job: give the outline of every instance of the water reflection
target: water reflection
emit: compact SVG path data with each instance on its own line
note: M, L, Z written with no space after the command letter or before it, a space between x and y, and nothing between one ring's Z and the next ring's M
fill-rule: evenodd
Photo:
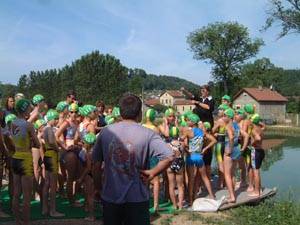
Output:
M265 149L265 158L262 165L261 169L264 171L268 171L271 166L276 162L283 159L284 155L283 150L283 145L286 141L286 139L283 139L271 138L269 139L265 139L263 142L263 149Z

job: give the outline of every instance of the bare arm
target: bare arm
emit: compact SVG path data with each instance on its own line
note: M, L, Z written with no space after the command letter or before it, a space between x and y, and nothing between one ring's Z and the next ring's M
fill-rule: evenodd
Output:
M248 133L243 130L240 130L241 134L243 138L243 145L241 151L243 151L247 148L249 140L249 136Z
M209 141L209 144L202 150L203 154L209 149L214 146L217 142L216 138L212 135L208 133L206 133L205 136Z
M165 118L163 124L159 126L159 130L162 135L166 137L169 137L169 126L166 119Z
M35 132L33 125L30 123L28 125L28 130L30 138L32 141L33 147L38 148L40 148L40 143L38 138Z
M234 131L231 123L227 125L226 130L227 128L227 133L229 141L229 149L227 149L227 152L225 148L225 153L223 154L227 154L225 155L230 156L231 153L234 145Z
M66 121L64 121L59 128L55 133L55 137L56 141L60 147L64 148L65 149L67 148L65 144L65 143L62 142L60 138L61 136L67 128L69 125L70 124Z

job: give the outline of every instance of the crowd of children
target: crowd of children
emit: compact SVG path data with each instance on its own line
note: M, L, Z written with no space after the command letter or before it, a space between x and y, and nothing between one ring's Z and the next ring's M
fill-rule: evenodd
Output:
M28 224L30 217L30 202L33 196L40 199L42 207L42 214L54 217L63 217L63 212L56 211L56 193L64 196L65 192L70 204L74 207L82 207L75 197L78 190L83 190L85 198L84 208L88 215L86 219L91 221L95 220L94 211L94 200L101 199L101 174L93 171L93 161L91 156L96 137L103 127L121 120L119 108L115 107L105 112L104 102L99 102L95 105L79 105L74 96L68 96L67 100L59 102L54 109L49 109L43 96L37 93L31 100L25 99L24 95L18 93L15 97L14 109L5 114L5 124L1 127L0 143L2 158L1 164L6 166L11 205L17 224ZM152 130L160 135L173 152L174 159L169 168L161 175L154 177L151 182L153 193L153 207L149 210L156 213L159 208L160 193L163 188L165 192L164 197L169 199L173 205L173 210L181 209L192 205L200 190L207 193L209 198L215 199L215 189L212 183L212 159L215 158L218 166L217 189L227 188L228 192L227 202L231 203L236 201L236 190L240 188L247 188L249 196L258 197L261 193L260 167L265 154L262 145L264 126L253 105L247 104L242 108L232 109L229 96L224 96L221 104L218 108L218 114L213 126L208 122L202 122L200 117L190 111L180 116L170 107L165 112L163 118L157 118L157 112L150 108L145 112L143 126ZM154 167L159 159L154 157L149 160L150 167ZM240 173L240 181L236 175L238 169ZM22 194L24 204L19 203Z

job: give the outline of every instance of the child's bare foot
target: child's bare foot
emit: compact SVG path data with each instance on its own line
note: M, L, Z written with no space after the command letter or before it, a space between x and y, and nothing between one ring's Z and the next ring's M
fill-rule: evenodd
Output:
M87 221L91 222L95 221L95 217L93 216L87 216L89 217L85 217L84 220Z
M254 188L249 186L247 189L247 192L253 192L254 190Z
M72 203L72 207L78 208L83 206L82 205L79 201L78 201L76 201Z
M209 195L208 198L211 199L215 200L216 198L216 196L214 195Z
M50 212L50 216L53 217L63 217L66 215L61 213L60 213L56 211L52 212Z
M11 217L9 215L0 210L0 218L4 218Z
M247 196L251 197L255 197L253 198L260 197L260 193L252 192L247 194L249 195Z
M225 203L228 203L226 204L231 203L235 203L236 201L236 199L234 198L226 198L225 201Z

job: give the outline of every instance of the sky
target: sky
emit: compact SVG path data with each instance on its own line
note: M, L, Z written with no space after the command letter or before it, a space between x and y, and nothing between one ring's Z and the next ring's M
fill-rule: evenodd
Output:
M28 0L24 1L14 0L0 0L0 82L17 84L20 76L31 71L60 68L88 53L97 50L104 54L110 54L120 59L122 64L130 68L142 68L148 73L177 76L199 84L204 84L210 80L211 65L194 59L186 40L188 34L196 29L218 21L236 21L248 27L251 38L263 38L265 44L256 58L267 57L276 65L286 68L300 68L299 61L300 40L299 35L292 35L276 40L280 27L276 26L265 32L259 32L265 22L267 16L265 12L269 5L268 0L125 0Z

